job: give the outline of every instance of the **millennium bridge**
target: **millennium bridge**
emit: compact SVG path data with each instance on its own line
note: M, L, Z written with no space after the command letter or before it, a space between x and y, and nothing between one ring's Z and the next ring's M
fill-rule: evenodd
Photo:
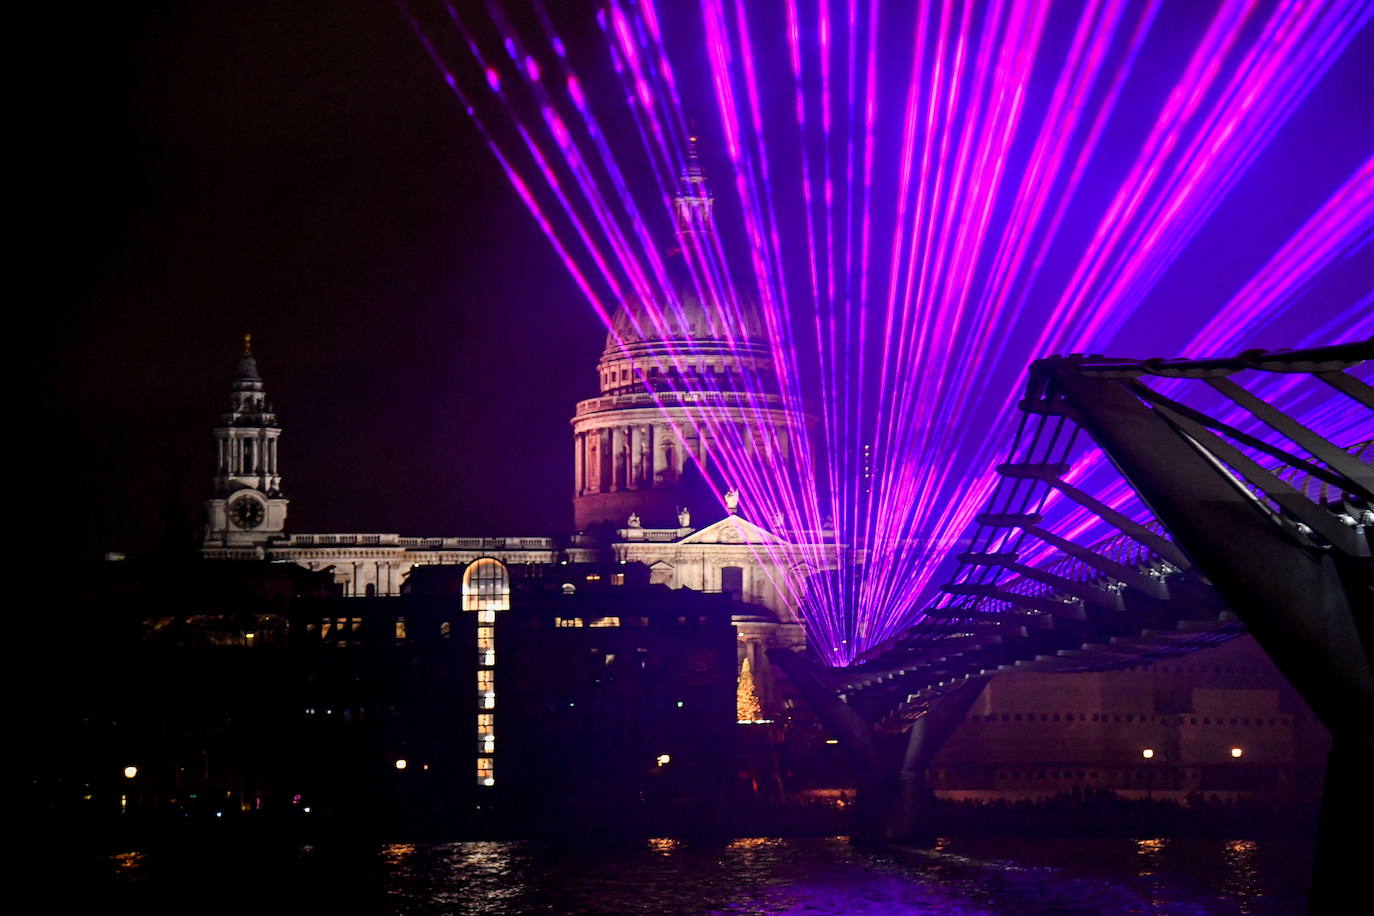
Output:
M1358 895L1370 844L1357 841L1374 821L1374 568L1370 552L1374 523L1374 436L1352 444L1329 441L1296 417L1314 402L1358 420L1354 427L1366 431L1374 424L1374 388L1350 371L1374 356L1374 341L1305 350L1249 351L1230 358L1144 361L1077 355L1041 359L1030 368L1018 425L995 491L964 544L951 580L918 622L847 669L824 669L785 649L770 652L825 724L842 738L858 774L854 841L926 840L933 797L926 769L991 677L1006 671L1083 672L1128 667L1204 648L1249 631L1332 734L1311 899L1315 913Z

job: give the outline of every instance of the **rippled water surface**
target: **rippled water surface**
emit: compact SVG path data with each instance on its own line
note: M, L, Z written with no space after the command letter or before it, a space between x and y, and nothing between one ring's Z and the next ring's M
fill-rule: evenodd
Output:
M1195 839L945 840L931 850L900 848L877 852L854 849L842 838L762 838L707 844L661 839L600 850L589 844L574 850L522 842L468 842L385 846L341 856L306 847L275 859L238 849L234 855L162 857L133 851L108 859L104 911L201 912L217 908L263 912L326 911L398 914L679 914L916 914L1048 916L1089 916L1093 914L1284 914L1302 914L1306 862L1271 843Z

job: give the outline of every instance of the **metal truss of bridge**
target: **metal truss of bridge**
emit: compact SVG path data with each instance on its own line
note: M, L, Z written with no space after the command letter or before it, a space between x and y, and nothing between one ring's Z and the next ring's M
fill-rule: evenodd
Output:
M1374 388L1351 371L1374 356L1374 343L1364 342L1302 351L1248 352L1229 359L1141 361L1078 356L1042 359L1031 367L1020 423L992 499L977 520L952 579L922 620L847 670L814 669L795 656L777 658L824 721L847 739L874 803L859 806L860 832L910 835L929 802L924 770L992 675L1008 670L1089 671L1131 666L1213 645L1248 629L1333 733L1323 832L1363 809L1367 828L1374 766L1374 572L1370 549L1374 520ZM1340 859L1324 840L1321 871Z

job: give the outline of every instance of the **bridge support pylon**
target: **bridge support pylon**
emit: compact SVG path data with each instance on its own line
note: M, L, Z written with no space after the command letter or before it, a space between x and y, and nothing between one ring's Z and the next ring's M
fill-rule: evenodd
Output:
M1203 571L1257 641L1332 734L1310 905L1311 913L1348 912L1349 902L1367 896L1374 804L1374 629L1370 614L1373 573L1369 556L1344 556L1336 549L1323 550L1304 543L1260 508L1256 499L1198 439L1145 405L1120 377L1081 374L1065 361L1046 360L1043 371L1077 416L1079 423L1102 448L1191 559Z
M985 676L970 679L933 703L924 716L917 720L910 729L899 773L900 802L894 813L893 838L911 843L930 844L936 837L934 829L935 797L929 778L929 767L983 690L988 680Z
M928 768L986 684L986 678L972 678L936 700L906 735L878 730L819 681L809 662L800 654L787 649L771 649L768 654L771 661L786 672L795 687L827 728L837 737L856 774L856 797L852 815L851 842L861 846L896 841L926 843L934 840L934 795L928 780Z

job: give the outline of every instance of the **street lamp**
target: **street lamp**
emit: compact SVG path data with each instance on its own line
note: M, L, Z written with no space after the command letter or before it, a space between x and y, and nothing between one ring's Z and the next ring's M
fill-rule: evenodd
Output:
M1230 756L1233 758L1238 759L1242 757L1244 752L1242 747L1237 746L1230 749Z
M394 765L397 770L404 770L408 766L408 762L405 758L401 758L396 760Z
M1152 767L1146 766L1147 800L1147 806L1152 806L1153 771ZM1148 761L1154 759L1155 755L1155 749L1146 747L1142 749L1141 754L1142 758Z
M133 765L128 765L123 770L124 778L132 780L137 776L138 770L137 766Z

